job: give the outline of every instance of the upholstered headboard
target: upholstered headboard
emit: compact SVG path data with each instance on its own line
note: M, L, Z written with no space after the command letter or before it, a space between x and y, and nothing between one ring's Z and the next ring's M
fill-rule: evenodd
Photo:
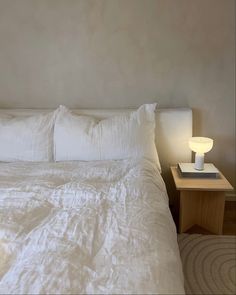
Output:
M162 168L163 174L165 174L165 171L169 169L169 166L181 161L184 162L189 162L191 158L191 152L188 146L188 140L192 135L192 110L188 108L169 108L165 109L157 109L156 114L156 144ZM126 112L130 112L134 109L114 109L110 110L88 109L74 109L73 112L83 115L90 115L95 117L101 119L122 113ZM50 110L40 109L0 109L0 113L4 113L9 114L16 116L31 115L35 114L48 112Z

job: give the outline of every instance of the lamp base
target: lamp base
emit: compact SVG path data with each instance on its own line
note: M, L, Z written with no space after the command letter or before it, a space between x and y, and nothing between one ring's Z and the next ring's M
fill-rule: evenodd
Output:
M204 170L204 154L196 153L195 156L195 162L194 167L196 170L200 170L200 171Z

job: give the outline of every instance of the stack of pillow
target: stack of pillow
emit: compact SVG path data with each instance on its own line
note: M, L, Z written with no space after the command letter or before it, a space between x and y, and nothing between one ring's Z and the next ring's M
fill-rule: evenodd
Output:
M158 156L155 143L155 114L156 104L144 104L136 111L130 112L100 120L95 119L94 117L77 115L72 112L62 105L56 110L50 113L24 117L19 116L15 117L13 116L0 114L0 162L28 161L69 161L78 160L83 161L116 160L130 158L146 158L155 162L160 167Z

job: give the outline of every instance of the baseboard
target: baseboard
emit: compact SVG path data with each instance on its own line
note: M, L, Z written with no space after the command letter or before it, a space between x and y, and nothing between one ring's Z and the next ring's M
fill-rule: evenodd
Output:
M228 194L227 192L225 196L226 198L225 197L226 201L236 201L236 193L234 192L228 192Z

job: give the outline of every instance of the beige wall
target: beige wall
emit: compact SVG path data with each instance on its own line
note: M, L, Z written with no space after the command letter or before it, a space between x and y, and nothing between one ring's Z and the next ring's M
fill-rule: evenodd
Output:
M234 45L235 31L235 1L229 0L76 0L0 0L0 107L45 108L56 107L60 104L65 104L70 107L103 108L112 108L135 107L143 103L157 101L160 106L188 106L194 109L194 135L213 137L215 141L214 149L207 155L207 160L215 163L225 174L235 187L235 116L234 75L235 49Z

